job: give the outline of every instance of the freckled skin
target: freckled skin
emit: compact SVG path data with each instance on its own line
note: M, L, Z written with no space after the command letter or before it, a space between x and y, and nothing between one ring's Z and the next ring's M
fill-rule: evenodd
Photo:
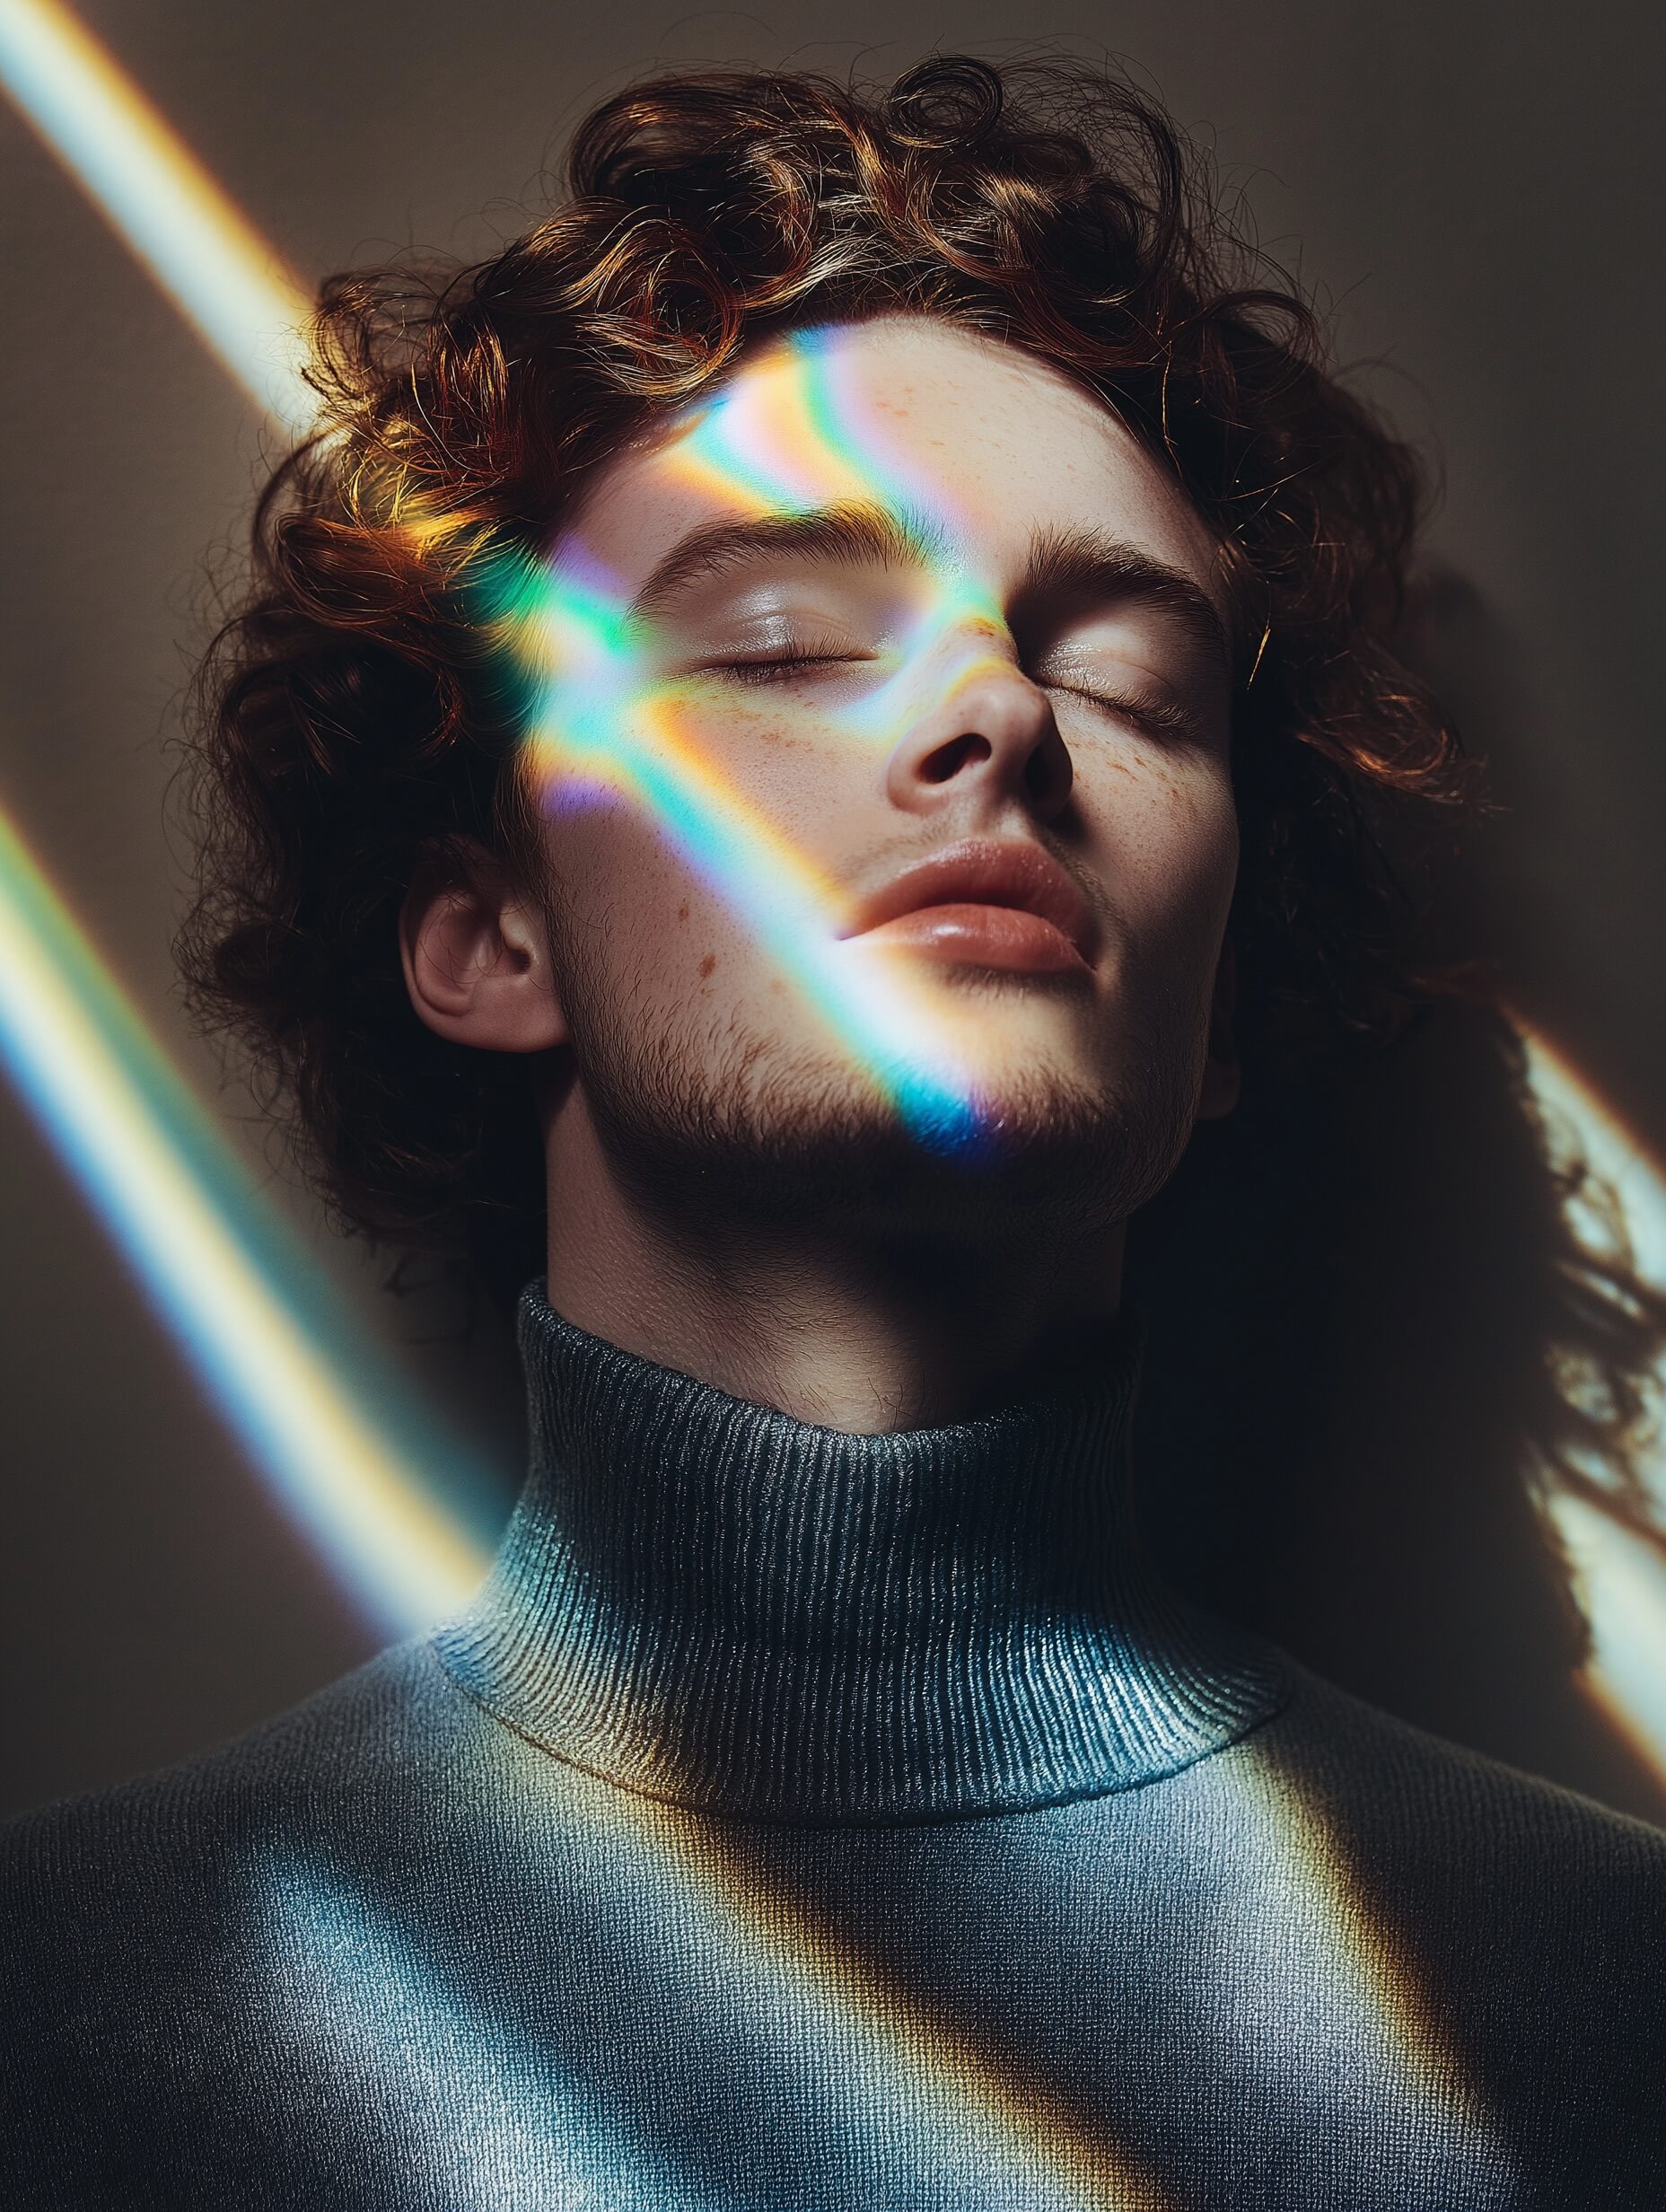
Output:
M1203 672L1157 620L1099 615L1085 645L1096 670L1188 713L1195 736L1155 736L1025 663L1007 616L1038 533L1099 531L1188 578L1226 615L1216 544L1178 487L1092 395L1016 348L922 317L853 325L819 340L851 422L881 424L877 448L902 465L916 505L953 519L957 557L996 623L969 614L958 636L919 623L872 640L907 711L880 729L850 707L846 673L801 666L742 684L722 656L794 626L842 640L882 589L829 563L710 584L644 643L645 680L670 684L680 742L767 834L801 857L815 878L854 898L951 840L991 837L1047 843L1090 897L1103 941L1092 969L1067 983L920 961L914 985L961 1023L977 1009L976 1084L994 1110L1048 1083L1133 1112L1151 1067L1179 1068L1176 1112L1188 1122L1205 1093L1211 1005L1236 868L1237 837L1228 760L1229 690L1224 669ZM543 837L573 921L555 980L582 1031L605 1029L607 1009L629 1008L629 1028L694 1087L732 1100L737 1051L750 1084L870 1107L873 1090L845 1040L780 970L715 876L696 871L638 805L618 804L551 812ZM555 549L634 592L692 528L747 517L747 505L680 463L692 417L662 425L603 465ZM1011 745L995 759L979 733L1016 718L1068 754L1067 800L1039 809ZM700 1015L689 1014L687 966L663 957L671 920L702 935ZM976 741L946 776L922 765L928 730L951 739L957 715ZM769 367L764 353L743 360L725 389L741 397Z

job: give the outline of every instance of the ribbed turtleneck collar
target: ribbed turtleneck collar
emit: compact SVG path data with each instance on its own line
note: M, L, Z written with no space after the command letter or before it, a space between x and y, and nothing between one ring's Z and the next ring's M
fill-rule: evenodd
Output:
M1283 1690L1276 1654L1197 1618L1149 1576L1135 1542L1125 1445L1138 1351L1126 1326L1109 1339L1102 1365L1048 1394L960 1425L881 1436L806 1426L620 1351L562 1320L535 1286L523 1295L520 1333L531 1402L531 1476L487 1586L471 1613L436 1639L444 1663L466 1690L509 1725L565 1760L627 1787L733 1815L804 1821L888 1821L1005 1812L1136 1786L1194 1761L1233 1739L1277 1706Z

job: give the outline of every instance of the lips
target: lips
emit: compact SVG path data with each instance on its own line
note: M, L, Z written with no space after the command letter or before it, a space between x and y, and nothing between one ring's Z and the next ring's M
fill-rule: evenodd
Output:
M847 934L908 944L934 958L1004 970L1041 972L1091 967L1095 948L1092 909L1065 870L1040 846L1020 840L977 839L959 843L904 871L860 906Z

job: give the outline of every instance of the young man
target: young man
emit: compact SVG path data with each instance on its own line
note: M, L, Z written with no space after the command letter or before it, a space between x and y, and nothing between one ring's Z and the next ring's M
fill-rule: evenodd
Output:
M1356 828L1373 788L1439 796L1452 776L1444 733L1381 646L1416 510L1411 463L1322 373L1296 302L1230 285L1166 123L1119 88L942 63L873 102L797 77L673 80L611 102L578 136L571 203L422 312L374 279L334 286L320 327L331 434L282 472L263 519L263 582L211 680L209 886L191 944L196 979L289 1082L326 1187L360 1225L427 1242L459 1221L489 1277L547 1207L547 1276L522 1296L533 1468L493 1579L474 1610L209 1760L23 1823L11 1840L10 2022L23 2028L7 2202L34 2205L1441 2208L1659 2203L1662 1838L1397 1724L1179 1602L1141 1559L1124 1461L1138 1333L1118 1309L1123 1227L1239 1088L1239 1051L1379 1010L1390 990Z

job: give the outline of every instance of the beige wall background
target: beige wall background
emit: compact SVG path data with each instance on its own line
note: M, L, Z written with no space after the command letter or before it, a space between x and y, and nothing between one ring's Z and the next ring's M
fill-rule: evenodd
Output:
M519 228L575 118L596 97L654 63L764 58L886 77L934 47L1001 54L1039 40L1125 58L1212 147L1268 243L1330 303L1340 353L1445 472L1433 549L1468 585L1450 685L1473 743L1491 756L1502 813L1488 839L1484 907L1516 1002L1564 1045L1660 1153L1666 1153L1666 749L1661 745L1662 502L1659 11L1624 0L1592 6L1132 0L1125 6L890 1L684 14L628 0L592 13L510 0L285 0L259 11L194 0L95 0L82 13L303 276L413 246L473 256ZM180 1014L169 960L183 871L166 829L167 745L217 549L239 536L263 435L244 400L21 121L0 102L0 223L5 272L0 400L0 791L165 1042L207 1087L219 1078ZM13 1100L0 1093L0 1422L3 1804L23 1804L190 1752L298 1698L369 1652L370 1640L208 1411L92 1217ZM517 1384L500 1343L437 1347L286 1188L282 1199L409 1364L470 1411L510 1488L517 1447ZM224 1101L257 1163L267 1153L235 1087Z

